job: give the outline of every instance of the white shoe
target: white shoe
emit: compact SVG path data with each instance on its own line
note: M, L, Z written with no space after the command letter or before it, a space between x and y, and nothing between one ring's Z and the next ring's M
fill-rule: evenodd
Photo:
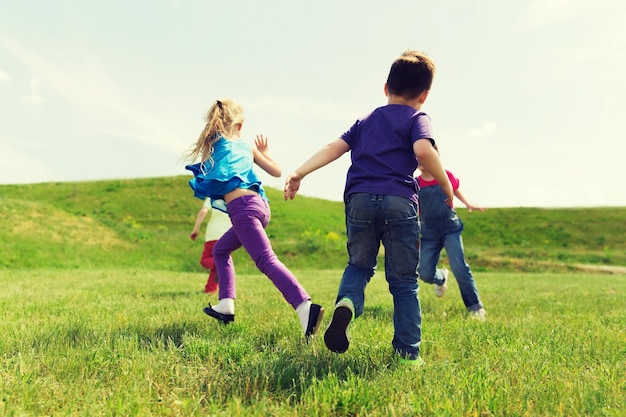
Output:
M470 317L473 319L481 321L485 321L486 317L486 312L483 307L478 310L470 312Z
M442 268L442 272L444 276L444 282L441 284L435 284L434 287L434 292L437 297L442 297L445 293L447 290L447 281L449 273L449 272L446 268Z

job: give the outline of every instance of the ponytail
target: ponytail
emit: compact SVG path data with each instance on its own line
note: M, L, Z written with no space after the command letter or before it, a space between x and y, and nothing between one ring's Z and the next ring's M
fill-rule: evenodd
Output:
M205 118L206 123L196 142L186 154L186 159L194 163L199 158L200 162L209 161L212 165L211 155L213 151L213 144L222 136L227 137L230 133L234 125L242 123L244 120L243 111L240 105L232 99L223 99L215 101L208 111Z

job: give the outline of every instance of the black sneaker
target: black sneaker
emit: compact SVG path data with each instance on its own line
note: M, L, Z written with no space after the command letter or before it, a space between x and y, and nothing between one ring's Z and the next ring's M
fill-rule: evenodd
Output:
M318 332L320 326L324 315L324 309L321 305L317 304L311 304L307 328L305 332L305 337L307 341L314 335Z
M204 313L205 313L211 317L212 317L219 321L223 324L229 324L229 323L234 321L234 314L223 314L218 312L214 310L210 304L209 305L209 306L203 308Z
M331 322L324 335L324 340L327 347L331 352L342 353L348 349L350 341L349 340L349 326L353 316L352 310L345 306L339 305L335 308Z

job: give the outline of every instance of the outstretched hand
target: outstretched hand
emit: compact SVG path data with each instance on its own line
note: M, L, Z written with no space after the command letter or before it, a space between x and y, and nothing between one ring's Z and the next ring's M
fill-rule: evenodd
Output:
M254 158L254 162L262 169L272 176L279 178L282 174L280 166L269 154L268 138L261 134L257 134L254 142L256 147L252 149Z
M294 199L299 189L302 178L299 174L295 173L291 173L286 179L284 190L284 199L286 200L290 199Z
M482 212L486 211L486 208L484 207L480 207L472 205L468 205L466 206L468 213L470 213L474 210L476 210L480 212Z
M256 147L259 151L260 152L264 154L268 151L269 147L268 142L268 138L261 134L257 134L257 135L254 142Z

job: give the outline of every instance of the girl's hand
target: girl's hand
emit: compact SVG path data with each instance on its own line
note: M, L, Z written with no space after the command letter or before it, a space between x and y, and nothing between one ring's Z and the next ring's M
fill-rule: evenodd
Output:
M255 141L255 147L256 148L252 149L254 157L254 162L265 171L269 174L275 177L280 177L282 172L279 164L270 157L269 153L268 138L261 134L257 134Z
M261 134L257 134L256 138L255 139L255 145L256 147L259 151L260 152L264 154L268 151L269 148L268 143L268 138L264 136Z
M476 210L480 212L484 212L486 209L485 207L481 207L475 206L470 204L466 206L468 213L470 213L474 210Z

